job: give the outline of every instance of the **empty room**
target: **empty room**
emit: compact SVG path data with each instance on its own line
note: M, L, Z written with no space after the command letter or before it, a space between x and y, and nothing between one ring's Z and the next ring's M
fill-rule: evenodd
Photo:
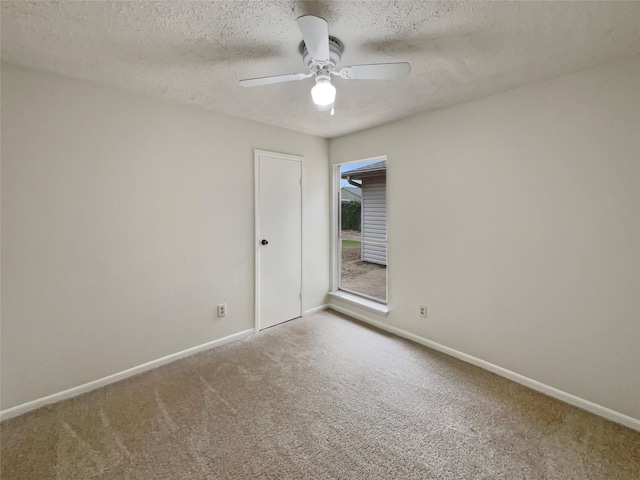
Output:
M607 479L640 479L640 2L282 1L2 1L1 6L1 140L0 479L68 479Z

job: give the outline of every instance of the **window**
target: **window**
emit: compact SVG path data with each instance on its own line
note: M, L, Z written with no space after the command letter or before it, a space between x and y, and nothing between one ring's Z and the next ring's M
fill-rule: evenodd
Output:
M338 286L339 290L381 303L387 304L387 271L386 178L387 162L385 157L339 165L335 170L340 183L337 211L338 253L337 258Z

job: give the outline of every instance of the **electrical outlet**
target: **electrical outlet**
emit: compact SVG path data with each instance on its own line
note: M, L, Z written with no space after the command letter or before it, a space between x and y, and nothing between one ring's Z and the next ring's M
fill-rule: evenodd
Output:
M426 318L427 316L427 307L423 305L419 306L419 316L422 318Z
M217 305L217 316L220 318L226 316L226 312L227 308L226 307L226 303L221 304Z

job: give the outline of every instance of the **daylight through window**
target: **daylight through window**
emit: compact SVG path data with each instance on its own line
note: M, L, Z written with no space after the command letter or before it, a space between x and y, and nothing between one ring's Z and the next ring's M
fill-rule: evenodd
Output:
M385 158L340 165L340 173L339 240L340 253L339 260L339 288L344 291L362 296L383 303L387 303L387 276L386 177L387 163Z

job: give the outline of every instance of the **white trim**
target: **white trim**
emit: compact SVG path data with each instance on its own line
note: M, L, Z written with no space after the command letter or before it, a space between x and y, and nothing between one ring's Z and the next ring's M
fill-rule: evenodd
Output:
M356 304L360 303L359 300L361 299L373 301L377 304L387 305L387 302L375 297L374 297L355 291L343 287L337 292L329 292L332 293L336 293L340 292L348 295L343 299L348 300L353 300ZM375 306L373 310L378 310ZM388 313L386 310L382 313Z
M360 295L343 290L339 290L341 291L329 292L330 298L334 298L354 305L354 306L366 309L381 315L388 315L389 309L387 305L377 301L366 298Z
M340 247L340 217L341 213L340 190L340 164L334 164L332 168L331 197L331 223L330 227L331 237L330 251L331 261L331 290L336 292L339 288L340 272L341 268Z
M327 309L330 307L329 304L325 304L306 310L305 309L304 316L305 316L313 314Z
M2 421L23 414L38 408L83 394L108 385L138 374L145 372L190 356L200 353L233 341L239 340L254 333L255 329L248 329L216 340L175 353L166 356L84 384L0 411L0 421Z
M363 159L332 164L331 201L331 250L330 254L331 258L331 290L330 294L345 291L340 287L341 273L341 243L342 239L352 239L364 242L364 237L343 237L341 229L341 203L340 199L341 185L341 166L357 163L372 161L387 161L387 167L389 160L386 154ZM373 308L368 308L368 305L358 305L380 314L386 315L388 312L388 308L382 309L374 305ZM387 269L386 285L386 297L385 305L389 301L389 278ZM388 245L388 239L383 241L382 240L366 238L367 242L383 244ZM366 296L363 295L362 299L367 301ZM353 301L357 304L360 303L357 299ZM353 296L345 300L351 301ZM387 260L387 268L389 264ZM372 303L379 303L375 301Z
M254 326L255 332L259 332L259 315L260 295L259 280L260 276L259 247L260 237L259 239L260 225L259 219L260 217L260 203L259 199L260 185L260 166L258 150L254 150L254 155Z
M354 312L342 307L330 303L330 308L374 326L380 329L444 353L513 381L554 398L640 432L640 420L626 415L563 391L488 362L398 328Z
M301 290L300 305L300 316L304 315L305 269L305 249L306 245L305 238L305 210L304 193L305 187L304 164L304 156L294 155L255 149L254 154L254 246L254 287L255 291L254 294L254 327L256 332L260 330L260 286L259 282L260 276L260 183L260 156L266 156L286 160L300 162L300 185L301 217L300 221L301 235L301 278L300 286Z
M300 227L301 231L301 282L301 300L300 305L301 315L304 315L306 302L306 280L305 280L306 238L305 232L306 226L305 201L305 194L304 196L306 182L305 181L305 165L304 158L300 156L300 184L301 188L300 190L301 212Z

